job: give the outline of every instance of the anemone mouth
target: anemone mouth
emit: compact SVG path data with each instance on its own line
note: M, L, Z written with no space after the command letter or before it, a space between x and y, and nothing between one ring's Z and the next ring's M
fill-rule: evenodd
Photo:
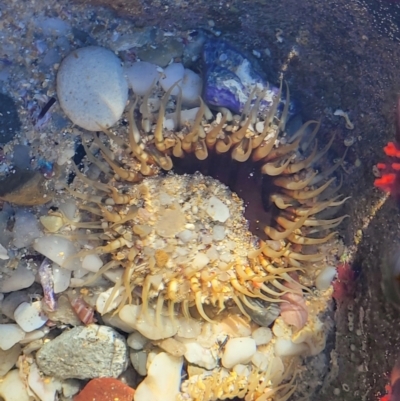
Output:
M77 286L86 286L114 271L114 285L102 299L100 313L124 314L131 304L140 305L140 315L144 318L154 317L159 328L165 315L174 321L179 316L194 317L213 323L223 310L233 311L267 328L279 314L279 306L288 294L299 295L313 286L321 264L331 249L330 244L336 233L332 230L348 216L333 217L330 215L347 200L336 194L341 184L332 187L336 177L329 178L340 165L343 159L325 170L317 167L328 150L334 138L324 148L319 149L315 137L319 128L319 121L308 121L290 136L285 131L290 99L288 87L282 114L277 117L278 104L282 97L282 83L266 116L258 116L258 106L263 92L250 99L241 116L234 116L226 109L210 110L200 98L198 107L188 112L182 109L181 94L174 100L171 99L172 88L161 95L155 86L142 98L133 100L128 112L129 129L127 139L101 127L101 135L95 134L90 144L83 142L87 157L100 175L94 180L73 167L80 184L74 183L76 189L66 188L77 201L83 221L71 223L75 230L71 233L59 230L61 235L90 243L91 249L82 249L73 258L83 259L92 255L101 256L106 263L91 278L82 280ZM230 378L219 373L206 376L219 398L242 396L251 388L255 394L279 393L282 401L294 391L295 369L286 366L285 374L267 381L265 371L261 382L257 368L241 383L236 373ZM318 353L326 342L321 327L313 335L299 331L301 339L313 336L317 344L309 353ZM201 234L195 235L195 242L201 240L194 252L191 250L181 254L176 249L194 246L187 238L192 230ZM189 381L184 386L192 395L201 390ZM246 221L244 214L247 193L251 197ZM230 387L222 383L236 377L236 384ZM277 384L268 392L266 388L271 381ZM319 321L315 310L312 320ZM221 261L224 252L230 255ZM218 231L225 230L224 238ZM250 221L251 233L246 222Z

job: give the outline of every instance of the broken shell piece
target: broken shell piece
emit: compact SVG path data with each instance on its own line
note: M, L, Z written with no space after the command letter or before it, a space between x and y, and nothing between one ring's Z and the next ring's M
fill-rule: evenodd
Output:
M58 379L48 377L46 378L42 377L38 368L34 362L30 366L28 380L28 384L30 388L38 397L42 401L52 401L56 399L56 392L61 390L61 383Z
M59 231L63 226L64 224L63 219L59 216L51 215L47 215L49 216L42 216L40 217L40 221L41 223L48 232L55 233Z
M8 253L6 248L0 244L0 258L1 260L5 260L9 259Z
M218 362L217 357L212 351L212 350L204 347L197 342L196 339L187 340L185 339L180 339L184 344L186 349L184 354L185 358L189 363L202 367L206 368L207 370L211 370L217 367Z
M317 289L322 291L327 290L330 286L337 273L336 268L333 266L326 266L325 268L321 270L321 271L316 278L315 283Z
M323 329L323 325L321 321L317 318L315 318L315 321L308 325L292 336L292 343L299 345L304 344L308 346L308 355L313 356L318 354L324 350L326 343L326 335Z
M25 302L19 305L16 309L14 313L14 319L22 329L26 332L30 332L41 327L45 324L48 319L47 316L43 315L41 307L41 301L31 303Z
M334 112L335 117L336 116L340 116L344 118L346 123L346 125L345 125L347 129L352 130L354 129L354 125L350 120L348 113L347 113L340 109L339 109Z
M104 314L113 310L118 307L125 291L125 288L121 287L116 290L115 286L110 288L106 291L101 293L97 299L96 304L96 309L100 314Z

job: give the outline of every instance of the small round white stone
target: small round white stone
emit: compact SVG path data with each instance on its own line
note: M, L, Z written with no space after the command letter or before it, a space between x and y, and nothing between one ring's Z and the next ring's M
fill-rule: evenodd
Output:
M16 324L0 324L0 349L5 351L10 349L16 344L24 338L26 333Z
M207 200L206 205L206 213L215 221L224 222L230 217L230 213L229 209L221 200L214 196L212 196Z
M225 368L229 369L233 368L236 364L244 364L248 363L256 352L256 344L254 338L244 337L240 337L238 338L233 338L228 341L225 348L225 351L222 357L222 364Z
M173 63L165 68L163 77L160 79L160 83L164 91L167 92L176 82L180 81L181 85L184 77L185 70L183 64L179 63ZM177 85L172 89L171 95L176 96L179 94L179 89Z
M185 69L183 78L181 86L182 88L182 99L183 105L188 107L195 106L199 105L199 97L201 96L202 88L202 80L200 76L191 70Z
M148 339L145 337L140 333L136 331L135 331L128 336L127 341L128 346L133 349L139 351L137 350L142 350L147 343L148 343Z
M131 65L124 68L124 69L129 85L134 93L140 96L144 96L152 87L153 84L157 83L160 76L159 66L148 62L139 62L134 63Z
M90 131L98 131L103 127L107 128L115 124L120 118L124 110L128 97L128 86L120 60L113 52L105 48L96 46L90 46L75 50L62 61L57 76L57 93L61 107L65 113L73 122L81 127Z
M267 344L271 341L272 337L272 330L266 327L260 327L258 328L252 332L252 337L255 341L257 346Z
M326 266L318 275L316 278L315 284L318 290L327 290L330 286L337 273L336 268L333 266Z

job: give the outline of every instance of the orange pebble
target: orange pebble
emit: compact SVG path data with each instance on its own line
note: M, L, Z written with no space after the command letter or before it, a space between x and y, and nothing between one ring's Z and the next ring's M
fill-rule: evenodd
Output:
M120 381L120 380L112 378L95 378L88 383L78 395L74 397L74 401L132 401L135 390Z

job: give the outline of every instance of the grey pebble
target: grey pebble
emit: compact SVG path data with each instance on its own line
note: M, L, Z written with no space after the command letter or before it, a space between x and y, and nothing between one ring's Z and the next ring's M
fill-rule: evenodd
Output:
M148 46L138 49L137 54L140 60L149 62L157 65L162 67L166 67L171 60L176 57L181 57L183 53L183 44L179 41L173 38L167 38L160 44L156 45L156 47Z
M62 380L75 378L85 380L100 377L112 377L117 378L120 374L126 370L128 362L127 344L123 336L110 327L95 325L90 325L86 327L80 326L64 332L53 340L48 342L40 349L36 355L36 361L41 371L46 375L57 377Z

